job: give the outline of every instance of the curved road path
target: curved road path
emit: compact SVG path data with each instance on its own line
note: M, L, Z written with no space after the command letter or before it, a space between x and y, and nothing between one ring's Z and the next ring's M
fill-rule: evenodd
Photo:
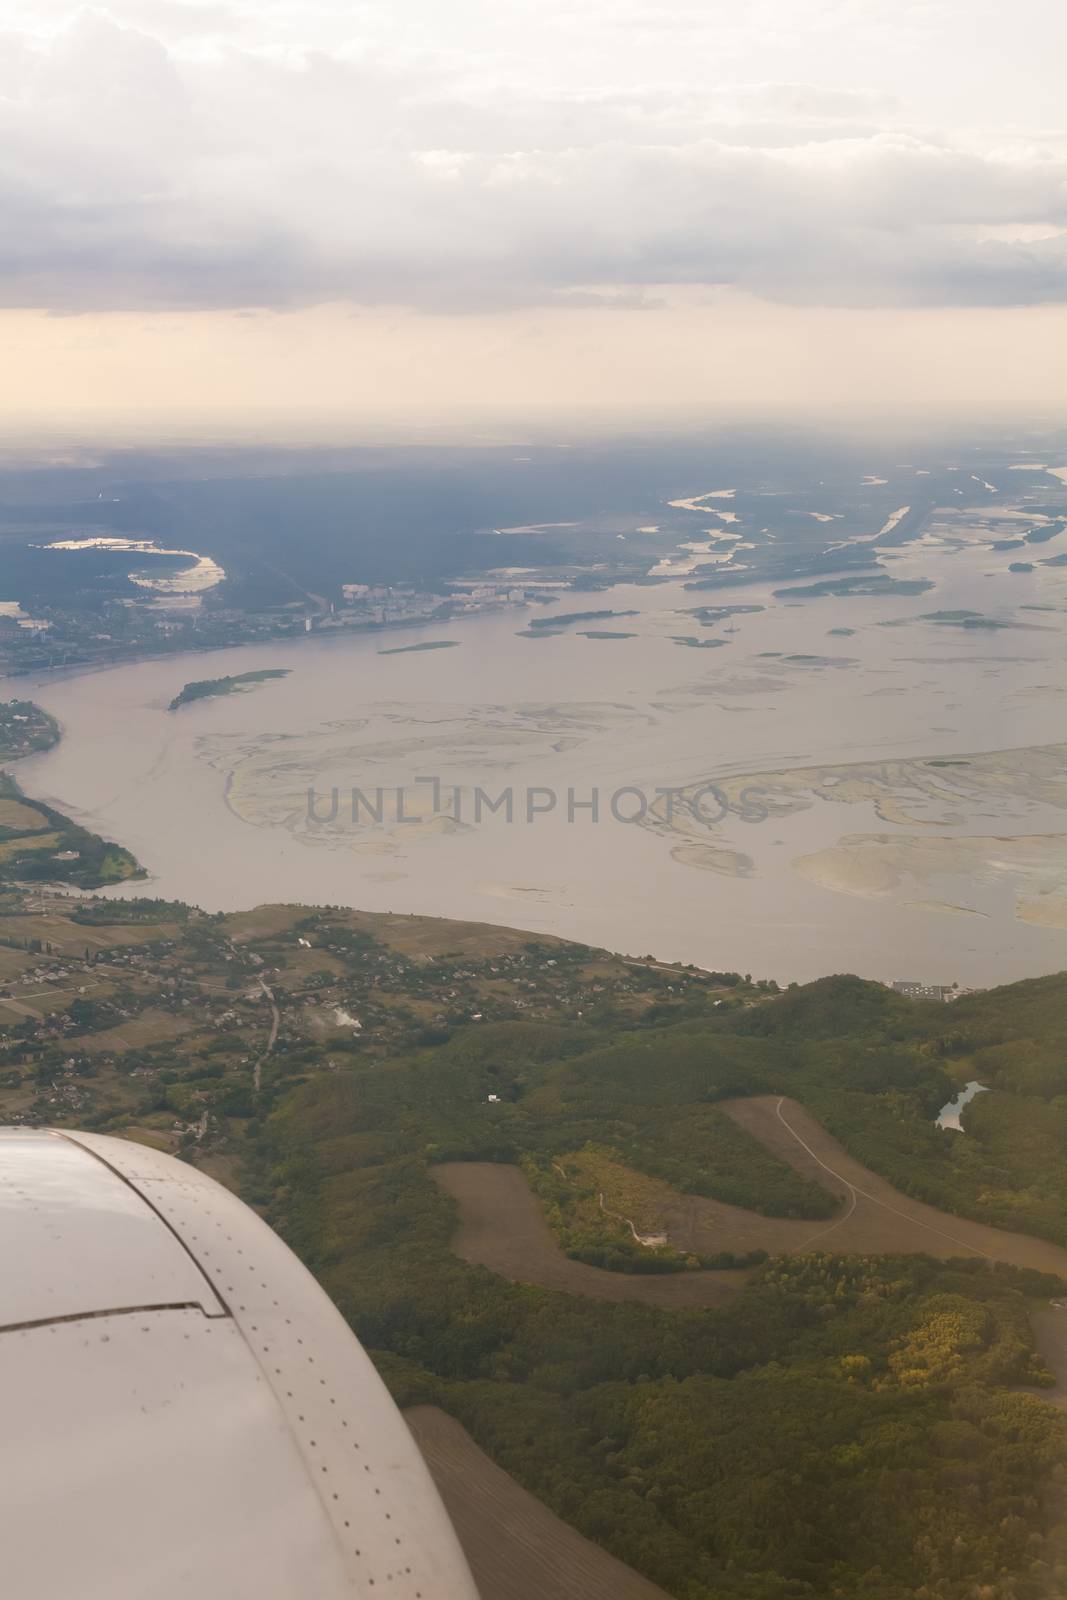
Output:
M923 1252L944 1258L968 1254L1067 1277L1067 1248L1032 1236L992 1226L952 1214L905 1195L851 1156L802 1105L784 1096L759 1096L721 1103L721 1108L737 1123L798 1172L841 1195L843 1213L813 1234L811 1224L761 1217L764 1247L773 1252L813 1248L832 1235L831 1249L843 1253ZM693 1247L708 1249L706 1228L712 1223L711 1214L693 1223ZM733 1209L716 1207L714 1226L728 1230L728 1220L720 1215ZM753 1216L740 1211L741 1219Z
M953 1215L906 1196L856 1161L802 1106L786 1097L764 1096L722 1103L723 1110L787 1164L840 1195L841 1214L814 1229L811 1221L770 1217L703 1197L680 1194L665 1223L673 1245L700 1253L765 1249L771 1254L796 1253L822 1247L841 1253L924 1253L946 1258L968 1254L1067 1277L1067 1248ZM548 1224L541 1206L518 1167L492 1163L447 1163L431 1169L434 1178L459 1204L460 1222L451 1244L458 1255L510 1279L602 1299L671 1306L723 1304L735 1294L748 1275L742 1271L704 1271L663 1275L619 1274L568 1259Z
M547 1222L542 1207L519 1168L505 1163L445 1163L431 1168L432 1178L459 1203L460 1224L452 1240L453 1251L472 1264L484 1266L510 1280L610 1301L634 1301L666 1307L722 1305L734 1297L746 1275L738 1271L678 1273L654 1275L622 1274L568 1259Z

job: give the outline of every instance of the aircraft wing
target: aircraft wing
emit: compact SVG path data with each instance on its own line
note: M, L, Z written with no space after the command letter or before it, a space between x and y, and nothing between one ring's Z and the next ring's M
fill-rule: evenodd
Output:
M91 1133L0 1129L0 1552L5 1600L402 1600L478 1600L469 1569L425 1465L385 1387L342 1317L288 1247L240 1200L196 1169L142 1145Z

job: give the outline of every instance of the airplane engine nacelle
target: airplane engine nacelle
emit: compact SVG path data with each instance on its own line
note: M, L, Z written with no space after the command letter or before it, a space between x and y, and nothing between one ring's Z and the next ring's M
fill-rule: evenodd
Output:
M469 1569L422 1458L373 1366L332 1303L284 1243L240 1200L194 1168L133 1142L78 1131L0 1129L0 1559L5 1600L429 1600L478 1600Z

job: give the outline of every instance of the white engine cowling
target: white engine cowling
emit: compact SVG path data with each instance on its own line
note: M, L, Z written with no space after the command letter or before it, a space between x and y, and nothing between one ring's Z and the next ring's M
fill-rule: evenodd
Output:
M5 1600L440 1600L478 1600L469 1569L422 1458L372 1364L328 1297L279 1237L233 1194L187 1164L130 1141L81 1132L0 1129L0 1552Z

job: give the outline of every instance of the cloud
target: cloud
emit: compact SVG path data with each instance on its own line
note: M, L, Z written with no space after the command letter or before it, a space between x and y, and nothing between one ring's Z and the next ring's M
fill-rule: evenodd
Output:
M961 143L907 126L891 93L796 83L497 88L475 80L468 60L377 55L359 47L297 56L234 48L201 59L101 14L86 13L47 43L23 39L0 93L0 304L56 310L304 306L331 300L461 311L537 304L654 306L658 285L728 285L780 302L836 306L1023 305L1067 300L1067 154L1052 138ZM189 7L208 32L236 23L228 7ZM175 0L152 0L159 14L175 9Z

